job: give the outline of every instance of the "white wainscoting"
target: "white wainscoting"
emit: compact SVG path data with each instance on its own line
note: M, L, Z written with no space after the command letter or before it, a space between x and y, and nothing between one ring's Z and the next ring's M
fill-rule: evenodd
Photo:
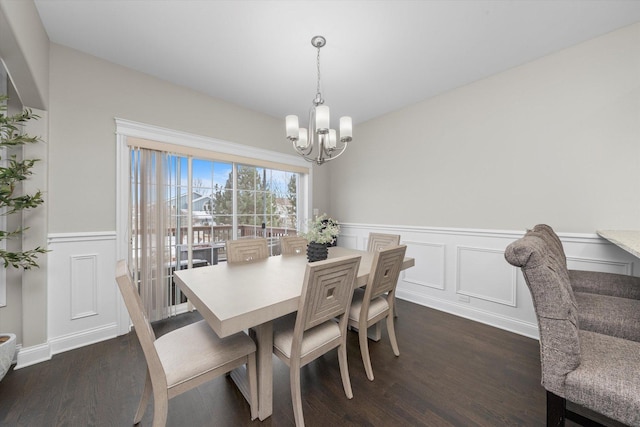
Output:
M508 264L504 258L504 251L507 245L522 236L525 232L397 226L384 226L348 223L341 225L340 246L365 250L370 232L401 234L401 243L407 245L407 256L415 258L415 266L402 272L397 290L397 297L409 301L487 324L533 338L538 338L538 328L530 294L520 270ZM594 234L560 234L567 257L568 268L574 269L612 272L633 275L639 275L638 259Z
M508 244L522 236L524 232L353 224L341 224L340 246L361 249L366 249L369 232L400 234L402 243L407 245L407 256L415 258L415 266L402 272L397 294L399 298L534 338L538 337L537 324L530 295L520 271L507 263L502 253ZM111 338L128 331L128 316L123 308L114 277L116 258L116 232L96 232L92 233L55 234L49 235L48 290L48 340L46 344L18 349L18 368L49 359L51 355ZM638 259L594 234L561 234L569 268L639 275Z
M96 232L92 233L55 234L49 235L48 292L48 336L52 354L62 352L117 336L118 306L118 294L115 276L116 232Z

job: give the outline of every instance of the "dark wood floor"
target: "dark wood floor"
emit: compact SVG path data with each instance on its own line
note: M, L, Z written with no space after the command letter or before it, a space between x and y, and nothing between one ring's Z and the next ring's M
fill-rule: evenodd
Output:
M371 343L370 348L375 377L373 383L367 380L361 360L356 333L350 333L348 340L349 367L354 396L352 400L346 399L341 383L336 352L331 352L302 369L302 382L305 422L312 426L545 426L545 392L540 383L539 347L537 341L472 321L403 301L398 301L397 334L401 353L400 357L394 357L385 331L380 343ZM49 361L18 370L11 370L0 384L0 426L130 426L144 382L146 365L135 334L128 335L56 355ZM250 421L249 408L229 378L222 377L169 401L168 426L294 426L288 378L288 368L274 356L274 413L265 421ZM158 335L201 318L198 313L189 313L153 325ZM151 426L152 409L150 404L141 426Z

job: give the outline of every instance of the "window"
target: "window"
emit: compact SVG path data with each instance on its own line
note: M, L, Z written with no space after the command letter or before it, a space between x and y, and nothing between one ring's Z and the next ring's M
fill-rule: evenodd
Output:
M272 256L280 253L279 237L296 233L298 226L297 207L299 174L275 169L204 159L170 155L168 159L166 209L171 235L175 237L174 245L180 246L171 248L172 257L186 262L190 253L194 259L212 264L225 260L224 241L231 239L264 237L268 239ZM191 241L189 241L189 229L191 229Z
M290 172L244 165L237 165L237 181L236 192L237 206L236 213L238 220L238 230L242 232L242 236L237 237L255 236L273 238L296 233L297 227L297 189L298 175Z
M183 311L187 307L175 307L186 301L173 282L172 277L174 269L193 268L225 261L224 242L229 239L265 237L269 240L271 255L280 254L279 236L296 234L300 218L305 218L308 211L310 171L301 165L299 157L272 153L224 142L207 140L203 150L202 138L118 120L118 147L121 170L119 177L118 216L119 258L127 258L133 274L138 277L141 296L150 304L147 309L150 319L158 319ZM246 154L254 154L257 158L250 158ZM128 168L122 168L126 160ZM283 157L291 163L282 162Z

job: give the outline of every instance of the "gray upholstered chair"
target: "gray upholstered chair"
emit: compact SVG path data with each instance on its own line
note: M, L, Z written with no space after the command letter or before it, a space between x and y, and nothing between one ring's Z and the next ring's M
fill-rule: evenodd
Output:
M629 425L640 426L640 343L634 341L581 329L580 308L573 291L565 262L547 236L535 231L529 231L521 238L509 245L505 252L505 258L511 264L520 268L531 293L539 326L542 376L542 385L547 391L547 426L563 426L565 418L583 422L582 417L566 409L567 400Z
M308 242L306 238L299 236L285 236L281 238L281 251L283 255L300 254L306 254L306 250Z
M348 256L307 264L297 315L282 318L274 324L274 343L273 352L290 367L290 383L295 422L298 427L304 426L304 420L301 396L300 373L301 368L331 350L337 348L338 357L344 391L349 400L353 395L348 370L346 342L347 313L352 299L355 280L360 262L361 256Z
M165 426L168 410L168 400L243 365L246 365L251 403L251 418L255 419L258 414L257 398L256 345L245 333L239 333L220 339L204 320L174 330L156 339L154 332L145 314L140 296L132 279L125 261L117 262L116 279L143 351L147 364L147 375L143 393L134 418L134 424L138 424L144 415L152 392L154 397L154 406L153 427Z
M636 341L640 341L640 277L611 273L574 270L566 270L578 309L578 313L581 329L605 334ZM539 224L533 227L532 231L537 232L557 259L560 264L566 268L566 256L560 239L550 226L543 224Z
M612 296L640 300L640 277L604 272L585 271L568 269L569 278L574 292L581 292ZM566 265L566 257L563 246L560 239L553 229L548 224L537 224L532 230L540 233L543 238L545 238L551 249L555 250L562 262Z
M385 319L389 338L394 354L399 357L399 350L395 333L394 320L395 291L406 250L406 245L384 248L375 252L367 284L364 289L359 288L355 290L349 313L349 326L358 329L360 349L363 362L368 379L373 381L374 377L369 352L367 331L369 327Z
M254 239L250 239L226 240L227 263L242 263L255 261L268 258L269 254L267 240L264 238L258 238Z

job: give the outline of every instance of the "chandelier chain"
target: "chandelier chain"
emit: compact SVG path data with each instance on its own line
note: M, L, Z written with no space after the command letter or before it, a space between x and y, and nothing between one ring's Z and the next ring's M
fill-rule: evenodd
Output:
M317 94L321 99L320 79L321 79L320 72L320 47L318 47L317 50Z

